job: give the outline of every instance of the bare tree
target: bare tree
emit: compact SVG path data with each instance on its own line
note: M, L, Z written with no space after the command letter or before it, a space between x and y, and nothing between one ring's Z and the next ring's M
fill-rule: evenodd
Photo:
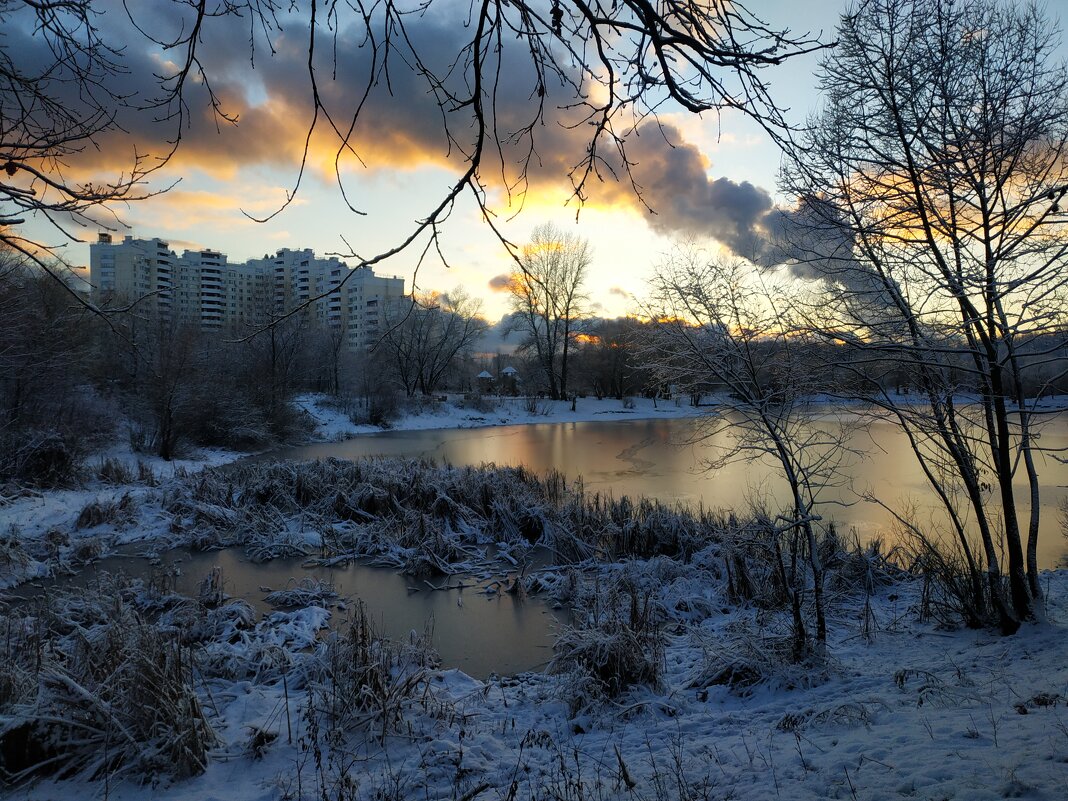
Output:
M340 321L315 325L310 336L309 357L320 364L314 383L319 391L328 392L336 397L340 397L342 388L344 369L353 361L346 328Z
M547 382L550 398L567 398L569 354L587 299L583 287L592 255L588 241L574 233L564 231L549 222L538 226L532 232L530 242L524 247L518 266L511 274L508 287L514 314L513 323L525 337L521 347L534 353Z
M811 574L817 648L825 648L826 628L822 564L819 543L826 529L816 506L822 494L845 483L841 469L849 427L834 415L814 414L813 405L825 383L812 352L813 342L798 332L788 315L789 302L776 300L785 290L768 286L765 277L744 261L718 261L697 245L677 246L656 273L648 314L655 322L645 344L646 363L663 381L691 394L717 389L717 409L701 417L696 438L718 445L719 453L707 466L715 470L733 461L765 459L775 465L786 484L789 497L775 522L774 548L780 583L789 598L793 617L793 655L796 661L805 655L807 637L802 614L807 571L798 567L799 560L806 560Z
M192 326L173 323L154 315L150 319L140 321L131 340L134 344L133 358L137 360L132 398L136 416L142 421L143 447L151 450L168 462L177 456L181 444L189 438L189 422L197 413L196 403L201 376L204 371L200 337Z
M577 336L573 354L570 361L571 385L573 389L586 389L599 398L611 397L619 399L651 391L654 383L651 375L640 363L638 346L647 325L634 317L590 320L583 326L584 331Z
M64 292L52 281L44 281L42 272L26 263L26 259L5 249L0 251L0 429L44 422L56 413L55 402L62 402L62 393L70 389L86 350L82 318L66 302ZM57 397L42 404L51 392L57 392Z
M783 185L801 201L797 213L783 215L782 243L798 274L819 280L809 325L853 350L853 364L884 363L906 371L927 404L908 404L856 368L862 395L897 420L908 436L921 467L942 502L971 575L979 615L987 606L979 574L984 560L990 602L1005 631L1038 614L1041 591L1036 558L1040 510L1037 468L1039 409L1025 391L1023 374L1061 358L1068 313L1068 231L1061 205L1068 190L1068 72L1053 58L1060 36L1036 5L1000 4L986 0L865 0L843 18L839 46L823 60L822 79L828 102L786 164ZM1001 554L1008 559L1008 600L1004 596ZM1026 489L1022 494L1013 481L1023 472ZM978 554L970 541L978 533Z
M443 0L365 5L324 0L173 0L164 3L111 5L101 0L2 0L0 10L5 36L0 46L0 104L4 108L0 166L8 176L0 186L0 239L33 259L77 238L81 227L120 227L115 208L168 188L145 183L206 128L228 128L244 121L234 84L262 82L272 92L272 64L298 89L291 106L308 108L303 148L289 155L300 164L284 207L297 195L312 153L333 153L340 192L354 213L367 213L352 202L343 167L350 160L373 165L377 124L387 115L401 123L391 127L440 146L439 160L454 176L441 195L427 199L399 238L379 252L357 257L359 266L374 265L411 248L433 253L442 227L462 194L470 197L496 231L488 196L499 189L506 205L520 205L527 186L534 180L569 180L580 202L600 179L626 182L640 196L644 188L632 179L626 143L668 103L694 113L729 108L748 114L773 132L783 130L780 112L767 92L764 69L822 45L768 24L738 3L571 0L460 3ZM34 217L52 222L60 242L28 241L20 225ZM100 151L129 153L128 164L105 174L87 162ZM234 79L233 41L248 42L248 67L262 74ZM561 161L543 162L545 143L570 154ZM219 76L230 81L230 93L215 91Z
M479 316L480 302L474 300L459 287L446 295L433 292L419 296L398 299L387 305L386 314L387 330L379 343L409 398L418 392L426 396L433 394L443 383L448 373L458 366L458 361L480 337L487 327L486 322Z
M91 326L86 314L70 305L66 289L20 255L0 246L0 479L14 477L36 483L62 483L73 480L78 461L96 438L111 432L110 414L102 413L96 395L86 385L86 363L91 353ZM56 276L64 276L64 270L58 265L52 264Z

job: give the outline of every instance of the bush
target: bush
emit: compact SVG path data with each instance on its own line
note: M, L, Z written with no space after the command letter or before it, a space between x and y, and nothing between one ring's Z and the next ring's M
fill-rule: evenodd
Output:
M355 425L373 425L388 429L400 414L400 396L394 389L387 387L380 387L371 391L363 400L363 406L357 405L349 413L349 419Z
M210 750L219 742L203 711L192 684L191 658L174 634L146 622L128 605L119 585L102 583L76 596L59 597L45 616L14 620L0 652L0 770L13 784L47 772L62 778L80 775L90 779L126 773L153 780L161 776L188 777L204 771Z
M588 681L579 683L588 687L587 697L576 697L571 700L573 715L583 707L601 698L615 698L634 685L659 686L664 664L664 649L661 612L648 591L641 590L628 581L622 579L609 589L603 601L593 597L598 606L576 625L563 628L554 647L555 655L547 669L553 674L577 674Z
M466 393L459 407L485 414L494 411L497 407L497 402L491 398L487 397L481 393Z
M26 430L7 435L0 440L0 479L13 480L33 486L42 487L69 486L79 480L84 446L76 437L64 435L53 431Z

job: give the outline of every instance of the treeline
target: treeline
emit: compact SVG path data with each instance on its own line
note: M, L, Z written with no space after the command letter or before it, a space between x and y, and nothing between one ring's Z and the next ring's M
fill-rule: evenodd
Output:
M87 456L126 437L134 451L173 460L192 447L255 449L303 437L311 423L292 402L301 391L331 394L354 421L386 425L421 398L447 392L477 395L502 389L477 380L483 369L499 375L504 366L513 365L520 375L510 391L527 395L547 392L535 361L522 351L506 355L485 354L484 336L491 326L480 315L478 305L459 291L400 299L387 307L382 335L373 349L351 348L343 329L320 324L310 315L296 314L259 329L210 331L166 319L152 296L130 299L129 310L101 315L75 292L76 278L63 283L7 254L0 271L0 479L48 485L70 482ZM650 374L639 367L635 331L643 326L635 320L583 321L574 338L573 361L578 391L601 397L622 397L651 391Z
M309 426L292 402L296 394L309 391L331 394L354 421L388 425L409 404L442 393L541 396L614 398L683 396L694 405L731 390L709 370L702 381L671 382L664 367L674 356L657 345L658 324L633 317L610 319L578 317L568 322L568 383L550 381L546 346L539 351L532 332L516 314L496 325L512 343L510 352L487 353L485 342L492 326L480 316L480 306L460 291L400 299L387 306L384 331L376 347L368 351L350 348L341 329L318 325L308 316L296 315L259 330L208 332L167 321L158 314L152 298L143 298L124 313L102 317L78 302L68 287L38 270L8 259L0 274L0 478L45 483L65 482L88 453L127 435L134 450L171 459L190 446L256 449L301 437ZM813 392L848 395L851 387L878 385L896 393L915 391L915 372L898 359L861 357L854 350L827 343L809 347L807 374L820 380L805 386ZM1033 365L1023 353L1021 381L1031 396L1068 392L1064 365L1037 341ZM977 388L962 349L959 372L946 360L947 379L963 394ZM751 343L766 371L772 370L781 341L771 336ZM565 339L557 339L553 363L559 364ZM514 380L501 381L506 367L516 368ZM489 382L478 378L483 371L494 377Z
M189 446L254 448L289 439L307 427L291 402L296 391L327 381L329 339L303 319L289 320L249 337L247 332L205 332L161 318L151 298L144 298L122 313L101 315L82 303L69 287L39 270L8 259L0 270L0 479L42 484L70 482L85 456L128 435L133 450L172 459Z

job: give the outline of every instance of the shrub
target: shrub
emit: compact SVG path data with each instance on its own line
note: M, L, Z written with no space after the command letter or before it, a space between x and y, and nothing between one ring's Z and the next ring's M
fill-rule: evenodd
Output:
M388 429L401 413L400 397L396 390L390 387L379 387L371 390L361 403L349 402L349 419L355 425L373 425Z
M45 487L68 486L76 482L79 476L83 454L81 444L76 438L51 431L26 430L9 434L0 440L0 479L12 479L32 486Z
M640 590L628 581L622 580L610 587L603 600L597 600L598 588L593 589L596 608L575 625L564 627L558 636L554 649L555 654L547 670L554 674L576 674L587 680L588 696L572 698L572 714L600 698L615 698L634 685L658 686L663 671L664 649L661 612L648 591Z
M494 411L497 407L497 403L494 399L487 397L481 393L466 393L460 405L463 408L485 414Z
M74 595L62 596L43 617L15 619L0 652L0 768L8 781L17 783L43 773L63 778L80 775L90 779L126 773L154 780L160 776L186 777L204 772L209 750L219 743L194 691L190 656L173 634L143 620L125 601L121 586L102 583Z

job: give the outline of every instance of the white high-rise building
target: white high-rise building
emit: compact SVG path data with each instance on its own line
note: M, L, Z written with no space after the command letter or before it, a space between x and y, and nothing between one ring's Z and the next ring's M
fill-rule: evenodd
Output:
M240 264L228 263L226 255L214 250L186 251L179 258L163 240L126 237L119 243L108 234L99 234L98 241L90 246L90 279L97 302L121 299L128 301L144 298L165 319L197 326L204 331L225 330L234 334L255 329L301 304L308 304L304 314L318 323L343 331L350 346L365 347L372 345L381 333L380 322L386 299L404 296L403 278L378 276L369 268L351 268L337 257L317 258L311 249L295 250L286 248Z

